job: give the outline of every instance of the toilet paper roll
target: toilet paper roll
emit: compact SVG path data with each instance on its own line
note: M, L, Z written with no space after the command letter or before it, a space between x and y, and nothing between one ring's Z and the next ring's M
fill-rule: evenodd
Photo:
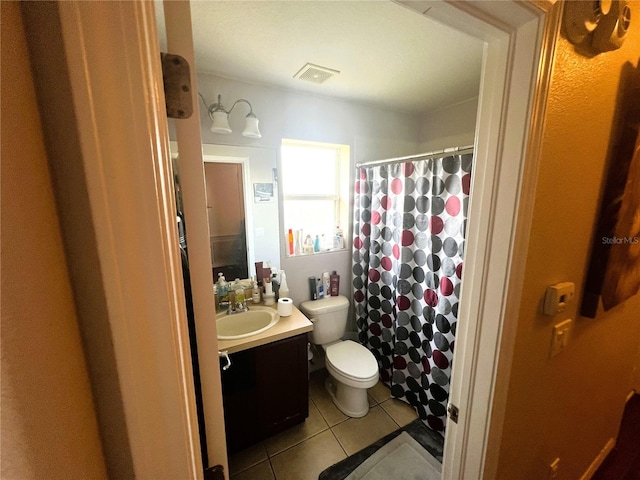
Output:
M278 299L278 303L277 310L279 315L283 317L289 316L292 314L293 304L292 299L287 297Z

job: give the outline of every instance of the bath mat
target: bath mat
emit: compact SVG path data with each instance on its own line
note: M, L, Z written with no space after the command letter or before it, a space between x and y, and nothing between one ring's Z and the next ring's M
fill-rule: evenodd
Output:
M355 473L356 469L362 465L377 452L403 433L406 433L431 455L438 462L442 463L442 457L444 438L439 434L428 428L421 419L417 419L406 426L388 435L371 445L359 451L338 463L328 468L319 475L319 480L351 480L350 474ZM418 478L431 480L431 477L425 476L420 477L402 476L394 476L386 477L400 480ZM403 448L402 450L393 454L414 455ZM435 468L436 463L431 464L438 472L434 479L440 479L439 468ZM353 478L372 480L378 477L355 477ZM429 468L425 468L426 473Z
M344 479L347 480L386 480L390 479L405 480L439 480L441 476L441 465L419 444L406 432L402 432L399 436L393 439L368 458Z

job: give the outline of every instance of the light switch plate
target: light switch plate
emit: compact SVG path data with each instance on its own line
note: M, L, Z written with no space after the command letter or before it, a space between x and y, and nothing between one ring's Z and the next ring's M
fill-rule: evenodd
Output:
M568 344L572 327L573 327L573 319L568 319L554 325L549 356L551 358L559 354Z

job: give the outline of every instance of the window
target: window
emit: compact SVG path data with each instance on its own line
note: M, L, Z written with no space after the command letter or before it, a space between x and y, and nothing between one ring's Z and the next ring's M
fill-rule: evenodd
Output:
M347 248L343 230L348 224L349 147L345 145L283 140L281 151L281 185L283 196L283 204L286 251L289 256ZM288 230L293 232L293 248L290 249ZM336 241L336 236L339 231L342 235L341 239Z

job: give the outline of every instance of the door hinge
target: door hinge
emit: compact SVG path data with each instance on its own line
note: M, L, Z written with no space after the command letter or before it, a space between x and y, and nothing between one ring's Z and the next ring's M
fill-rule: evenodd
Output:
M459 412L459 408L455 405L451 403L449 403L447 409L449 418L455 423L458 423Z
M216 466L206 468L204 471L204 480L224 480L225 478L224 473L224 469L222 465L214 465Z
M181 56L165 53L161 53L161 59L165 97L167 117L171 118L184 119L191 117L193 111L193 104L190 77L190 70L188 61Z

